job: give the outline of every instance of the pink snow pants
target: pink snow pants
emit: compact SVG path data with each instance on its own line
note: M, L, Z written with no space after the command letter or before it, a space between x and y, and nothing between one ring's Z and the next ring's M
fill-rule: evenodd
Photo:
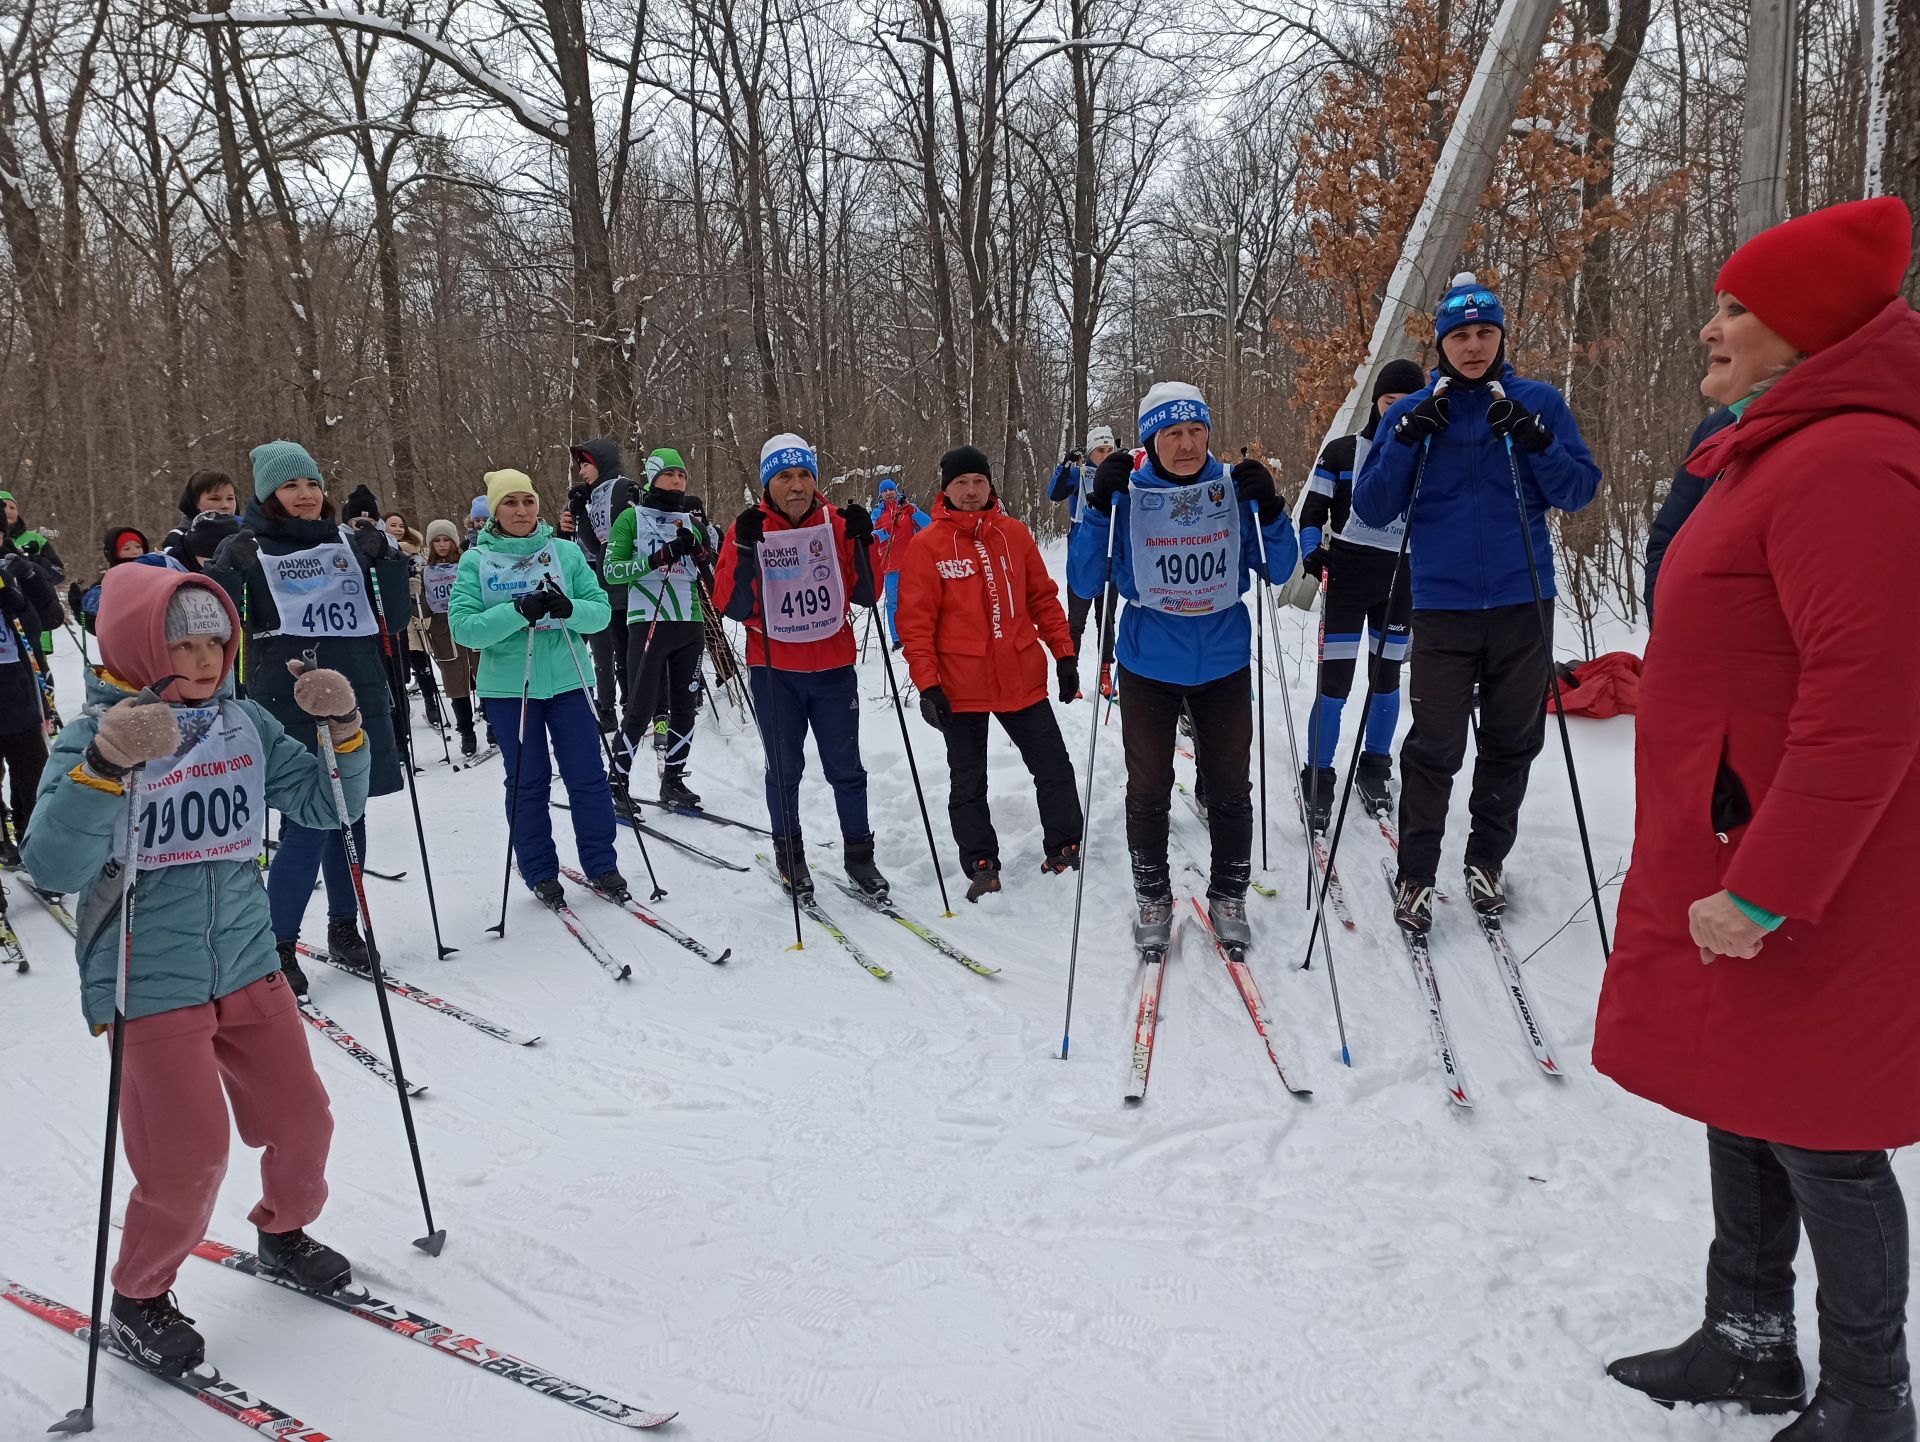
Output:
M122 1096L122 1140L135 1183L126 1210L124 1236L112 1284L122 1295L144 1299L171 1290L179 1266L204 1237L227 1166L230 1131L235 1126L246 1145L261 1148L262 1199L249 1215L255 1226L275 1233L303 1227L319 1216L327 1196L325 1169L333 1127L328 1097L312 1063L296 999L281 972L277 972L212 1002L136 1019L127 1023Z

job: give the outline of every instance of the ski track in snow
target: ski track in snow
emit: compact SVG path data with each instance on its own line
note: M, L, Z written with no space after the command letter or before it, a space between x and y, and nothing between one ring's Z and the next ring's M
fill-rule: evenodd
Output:
M423 1229L393 1096L327 1045L310 1042L336 1114L330 1206L316 1227L375 1292L631 1404L682 1413L663 1435L730 1442L1437 1439L1767 1439L1771 1421L1658 1409L1604 1378L1605 1357L1678 1341L1697 1324L1709 1221L1703 1129L1621 1092L1587 1064L1602 963L1590 919L1568 926L1526 969L1567 1078L1539 1074L1463 902L1438 908L1434 962L1475 1110L1447 1106L1410 967L1374 875L1385 842L1362 818L1341 845L1357 933L1332 935L1355 1068L1341 1068L1323 962L1303 974L1305 869L1276 680L1268 704L1270 899L1248 898L1259 940L1250 960L1286 1050L1317 1091L1309 1102L1285 1093L1219 960L1190 916L1170 961L1148 1100L1123 1108L1138 978L1128 945L1119 716L1101 729L1071 1061L1058 1061L1074 880L1040 874L1041 841L1025 768L995 729L991 789L1008 889L976 907L962 901L945 814L943 745L910 704L906 713L958 916L941 912L880 659L868 652L861 723L881 862L900 906L1003 972L979 978L823 885L822 902L895 976L878 983L808 921L796 952L787 902L762 876L726 874L655 842L662 915L733 958L716 968L576 889L575 911L634 973L616 986L514 880L506 940L491 939L505 835L499 767L455 776L436 758L418 778L450 959L435 961L405 794L374 801L369 860L408 879L367 884L382 949L397 974L545 1042L522 1050L393 999L406 1069L431 1089L414 1103L445 1254L432 1260L407 1245ZM340 1439L608 1439L606 1424L259 1282L189 1258L176 1289L228 1376ZM84 1309L90 1281L107 1050L80 1025L67 935L12 882L12 918L36 964L28 977L0 976L1 1273ZM1524 957L1587 895L1558 739L1549 735L1525 806L1507 930ZM84 1350L49 1327L0 1307L0 1436L34 1433L81 1400ZM1601 878L1623 865L1631 843L1632 721L1572 723ZM164 1441L237 1435L234 1424L109 1360L100 1370L100 1434ZM722 709L702 712L692 779L714 811L761 821L758 744ZM317 1003L384 1056L377 1007L365 984L318 964L309 968ZM249 1247L256 1163L237 1137L213 1235ZM1281 608L1295 716L1312 692L1313 617ZM802 801L816 857L837 867L831 796L810 753ZM669 816L653 823L744 863L765 839ZM1175 802L1175 886L1199 891L1204 828ZM1810 1259L1803 1259L1799 1322L1810 1373L1817 1336ZM1060 708L1075 768L1084 763L1089 706ZM60 635L60 698L77 709L80 662ZM1462 771L1444 868L1455 871L1467 825ZM644 881L632 834L622 831L622 869ZM553 813L562 859L572 861L566 813Z

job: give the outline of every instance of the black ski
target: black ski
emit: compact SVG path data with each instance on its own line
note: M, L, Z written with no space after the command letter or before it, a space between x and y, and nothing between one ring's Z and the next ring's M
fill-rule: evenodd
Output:
M709 822L714 824L738 828L760 836L772 838L773 834L770 830L738 819L713 813L703 808L692 808L673 806L655 798L635 797L635 801L641 804L658 808L668 813Z
M750 868L730 861L634 818L622 815L616 810L616 821L648 837L655 839L717 867L740 873L748 872ZM557 809L572 811L570 804L557 798L550 798L550 804Z
M501 753L498 745L490 745L475 753L472 757L463 757L451 763L451 769L456 772L472 769L485 763Z

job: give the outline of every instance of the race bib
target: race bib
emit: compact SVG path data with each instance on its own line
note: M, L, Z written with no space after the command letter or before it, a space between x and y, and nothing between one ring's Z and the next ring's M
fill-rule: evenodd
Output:
M450 597L458 572L458 562L436 562L427 564L422 570L422 584L424 599L429 610L435 614L446 614L450 605Z
M482 591L486 606L509 604L536 589L548 578L564 592L558 559L553 543L550 541L535 552L508 555L496 549L481 552L480 569ZM532 627L536 630L555 630L563 628L564 622L560 617L545 616Z
M360 637L376 635L379 629L366 590L364 573L349 546L335 541L277 557L261 552L259 559L266 582L280 617L280 633L311 637Z
M654 571L634 584L671 617L685 618L692 615L698 569L691 557L678 557L670 568ZM685 512L665 512L642 504L635 508L635 555L643 559L674 540L683 530L699 524L697 517Z
M612 501L616 487L627 485L627 479L621 475L600 482L590 492L587 507L588 519L598 542L604 545L609 537L614 517L612 513Z
M250 861L264 848L264 750L254 723L240 706L220 706L175 709L183 747L172 761L150 764L142 781L137 840L138 865L141 870L220 860ZM152 775L165 765L165 775Z
M1210 614L1238 604L1241 513L1231 481L1225 475L1186 486L1167 488L1134 488L1129 495L1129 539L1138 604L1175 616Z
M821 523L766 536L759 545L763 623L769 638L792 644L820 641L836 634L846 625L846 589L838 558L830 513L824 510Z

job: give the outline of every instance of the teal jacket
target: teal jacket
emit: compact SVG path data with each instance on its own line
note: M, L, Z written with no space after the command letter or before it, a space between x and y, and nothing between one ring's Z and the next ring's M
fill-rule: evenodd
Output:
M574 610L559 628L535 632L529 697L544 700L584 687L591 691L595 680L590 647L573 638L604 630L613 617L610 600L578 545L558 537L544 521L527 538L501 535L490 522L478 532L473 547L462 556L449 604L448 617L454 641L480 653L476 691L483 698L519 698L526 674L528 623L505 593L489 593L482 580L487 555L530 556L547 549Z
M281 969L257 856L242 859L196 862L143 872L135 880L126 1017L133 1019L202 1004L230 994ZM32 820L20 847L24 866L41 889L79 893L77 952L84 1017L92 1025L112 1020L119 960L121 882L119 837L129 809L126 797L74 779L104 710L132 693L95 669L86 674L87 710L58 733L41 779ZM247 713L258 732L265 763L265 805L310 829L335 829L339 821L325 765L256 701L235 701L223 687L223 701ZM370 753L364 732L337 755L350 815L363 812L368 788Z

